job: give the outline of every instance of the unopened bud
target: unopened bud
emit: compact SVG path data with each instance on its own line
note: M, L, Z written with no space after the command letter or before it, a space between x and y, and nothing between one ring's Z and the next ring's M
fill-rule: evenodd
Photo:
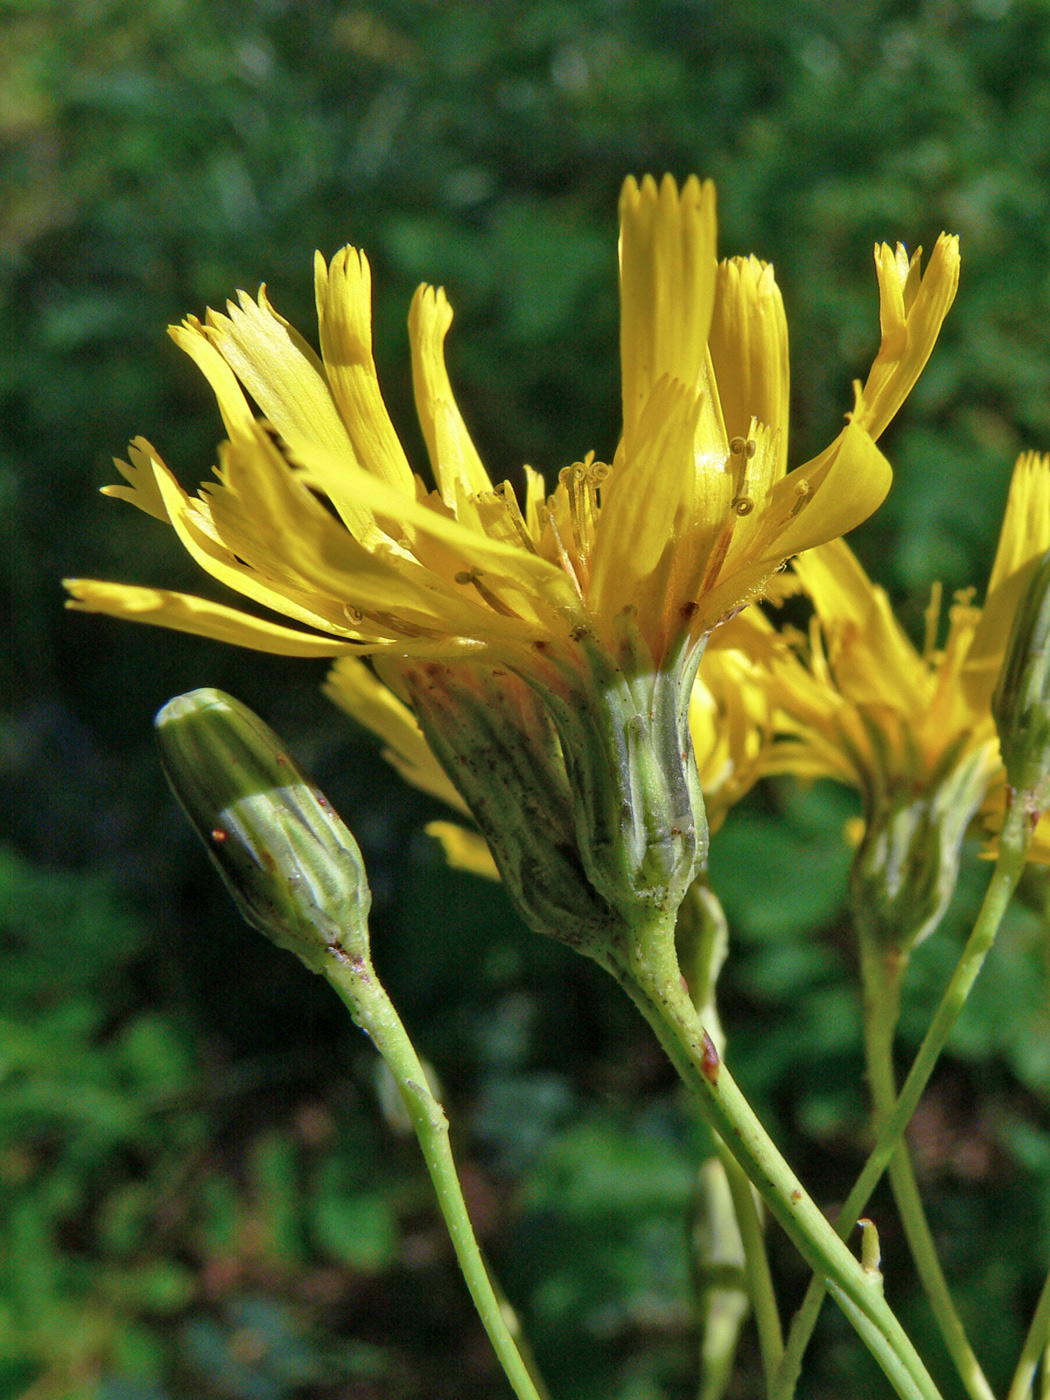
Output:
M295 766L278 737L244 704L216 689L200 689L173 699L159 711L155 721L163 768L175 795L197 831L245 919L275 943L298 954L313 971L322 971L327 958L368 958L367 917L371 898L361 854L354 838L317 787Z
M992 703L1008 785L1020 794L1030 810L1039 814L1050 806L1050 551L1036 562L1015 614Z

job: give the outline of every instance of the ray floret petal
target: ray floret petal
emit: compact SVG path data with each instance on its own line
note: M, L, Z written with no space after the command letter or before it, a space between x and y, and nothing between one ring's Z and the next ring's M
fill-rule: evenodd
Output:
M419 288L409 318L415 395L437 490L431 494L413 473L382 399L371 345L371 272L365 255L349 247L314 264L321 355L275 311L265 290L172 329L173 338L209 379L229 437L214 481L193 499L183 494L153 448L138 438L120 469L129 484L106 489L171 524L197 561L223 585L311 630L301 644L312 653L348 651L457 656L479 650L522 661L537 638L567 642L582 626L613 646L618 614L632 606L655 666L756 595L784 559L853 527L876 507L889 485L890 470L872 440L896 411L929 354L958 279L957 245L942 237L923 278L916 257L877 251L884 340L850 423L819 457L787 474L788 353L784 308L771 266L751 257L717 262L715 196L711 183L627 180L621 200L620 276L624 435L609 467L588 457L564 470L550 498L533 472L523 507L507 483L494 488L456 405L443 355L452 312L441 289ZM78 579L71 605L235 639L236 623L202 603L196 607ZM266 633L246 614L242 641L256 647Z

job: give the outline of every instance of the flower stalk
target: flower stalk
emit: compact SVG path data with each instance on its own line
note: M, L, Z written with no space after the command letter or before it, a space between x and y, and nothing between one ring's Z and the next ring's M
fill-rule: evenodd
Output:
M719 1135L803 1257L827 1285L903 1400L937 1400L939 1393L916 1351L883 1297L881 1289L845 1245L807 1193L762 1126L719 1056L686 991L673 956L656 959L645 950L666 946L651 938L644 947L638 944L624 961L606 965L651 1025L684 1083L695 1093L709 1126Z
M703 1165L706 1196L733 1214L732 1228L727 1221L720 1234L742 1257L747 1298L754 1313L766 1383L771 1384L783 1352L783 1330L768 1259L763 1222L751 1182L720 1136L714 1135L717 1156ZM689 997L719 1059L724 1055L725 1039L718 1015L715 996L717 978L728 952L728 926L722 905L707 882L706 873L694 880L680 908L675 933L675 956L689 989ZM712 1352L710 1377L705 1373L700 1400L718 1400L729 1378L723 1359L733 1356L747 1309L740 1309L734 1294L728 1295L716 1316L704 1318L704 1350Z
M519 1352L520 1328L512 1309L498 1296L474 1235L451 1152L448 1123L407 1033L371 962L367 918L371 897L358 844L318 788L297 768L278 737L246 706L217 690L200 690L174 699L158 713L156 727L166 776L247 922L280 946L296 953L311 970L325 977L388 1066L397 1085L425 1159L461 1270L495 1351L518 1400L545 1400L545 1392Z
M906 1141L902 1135L890 1159L888 1169L893 1194L913 1260L948 1352L971 1400L996 1400L955 1309L926 1216ZM861 972L863 989L865 1053L876 1135L892 1111L897 1098L892 1049L899 1019L901 990L909 959L908 953L881 946L868 936L861 941Z
M892 1109L885 1116L876 1143L837 1218L835 1230L843 1240L849 1236L901 1140L987 956L1025 866L1032 835L1032 820L1019 804L1009 806L999 840L998 858L975 924ZM789 1400L794 1395L806 1347L811 1337L827 1288L826 1280L816 1273L790 1327L774 1391L774 1400Z

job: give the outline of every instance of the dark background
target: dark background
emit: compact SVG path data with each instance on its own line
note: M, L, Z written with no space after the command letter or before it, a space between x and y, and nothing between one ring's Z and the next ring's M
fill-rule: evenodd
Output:
M405 316L417 281L444 283L456 312L448 356L461 407L494 479L611 453L618 431L616 200L625 173L709 174L719 185L721 250L775 261L792 331L792 466L833 437L879 342L873 241L931 245L942 227L962 237L963 285L930 366L883 443L898 473L888 502L852 542L916 631L934 579L951 591L986 579L1011 466L1019 449L1050 447L1050 7L1034 0L688 3L587 0L510 3L198 3L182 0L8 0L0 45L0 524L4 624L0 878L0 1395L52 1400L464 1400L508 1394L460 1284L413 1140L401 1137L371 1053L324 985L243 927L163 785L151 743L151 715L174 693L217 684L256 707L314 772L362 842L375 892L373 939L380 971L442 1083L478 1232L527 1326L556 1400L685 1400L698 1384L686 1228L704 1138L643 1024L594 968L525 932L498 888L448 872L421 826L439 812L382 764L376 745L318 695L324 666L242 653L186 637L62 611L59 577L72 574L207 591L169 530L98 493L130 436L145 433L189 488L208 475L221 428L208 388L163 327L265 280L278 309L313 338L311 255L352 241L374 266L376 355L392 415L417 466L425 460L411 402ZM729 818L711 862L734 929L723 994L733 1068L822 1205L842 1199L863 1158L864 1108L852 945L844 910L847 792L764 786ZM1012 917L920 1114L912 1142L943 1255L993 1382L1005 1387L1050 1254L1050 1041L1043 922L1020 912ZM955 909L917 959L904 1021L904 1047L916 1044L987 874L971 852ZM806 1397L887 1394L844 1322L829 1307L799 1392ZM912 1279L888 1198L876 1197L889 1294L946 1391L957 1394ZM807 1282L793 1251L773 1231L774 1272L789 1304ZM747 1333L733 1397L761 1394L755 1341Z

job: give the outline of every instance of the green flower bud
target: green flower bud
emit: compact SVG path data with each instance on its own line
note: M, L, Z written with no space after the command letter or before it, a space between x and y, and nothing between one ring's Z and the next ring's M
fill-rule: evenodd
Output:
M278 737L247 707L217 689L200 689L173 699L158 712L155 721L163 768L173 791L202 840L246 921L278 945L294 952L316 973L332 958L355 961L368 959L367 919L371 898L361 854L353 837L316 786L292 762Z
M1021 795L1032 813L1042 813L1050 804L1050 551L1033 563L1031 575L1015 614L992 703L1008 784Z

